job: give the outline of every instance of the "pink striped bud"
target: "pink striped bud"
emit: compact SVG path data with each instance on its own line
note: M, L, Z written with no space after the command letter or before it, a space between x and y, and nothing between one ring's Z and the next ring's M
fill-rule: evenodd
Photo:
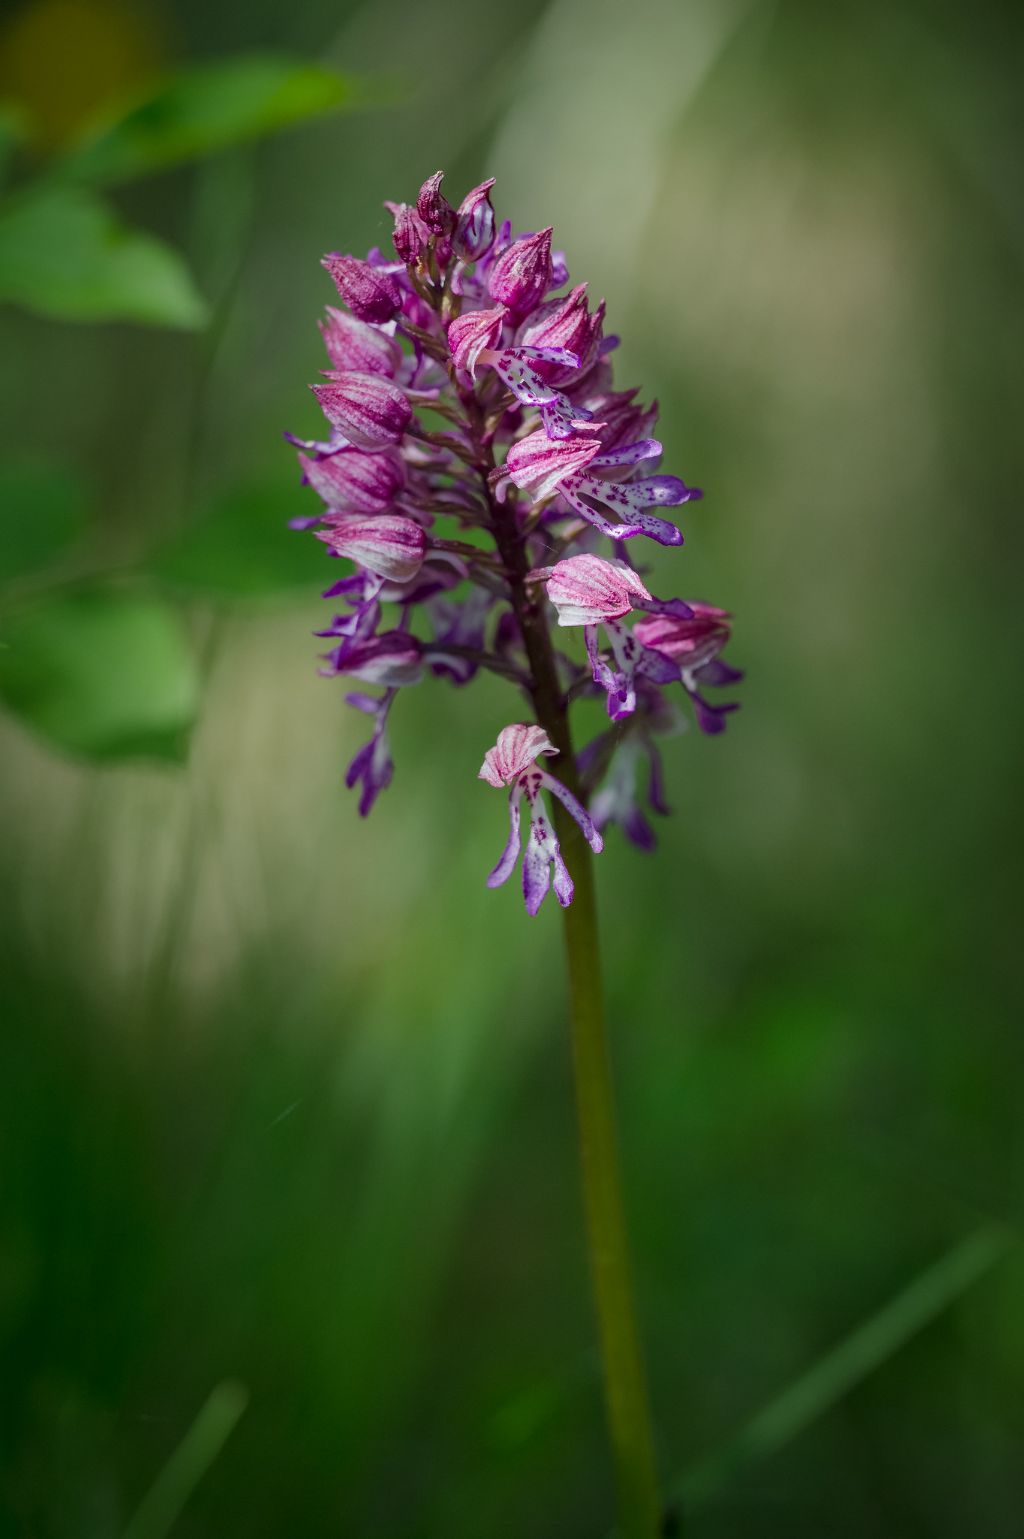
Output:
M469 192L459 206L453 240L453 247L456 255L465 261L475 261L489 251L495 239L495 215L490 200L490 190L494 183L494 178L490 178Z
M430 232L415 208L407 204L397 204L386 201L385 206L394 216L393 244L398 255L407 266L415 266L419 261L429 239Z
M497 258L489 272L488 287L491 297L519 314L525 314L542 300L552 281L551 241L552 231L550 227L537 233L523 236L514 242Z
M373 323L381 323L392 319L401 307L401 290L394 277L367 262L348 255L330 253L322 259L322 264L330 274L342 299L357 319Z
M347 557L374 574L390 581L402 583L410 581L420 571L426 551L426 539L422 528L412 520L398 515L380 514L366 517L351 516L339 519L326 530L317 531L317 536L338 555Z
M320 322L320 329L329 359L335 369L379 374L390 378L394 376L401 360L401 349L395 340L380 330L334 307L327 307L327 320Z
M372 450L388 447L399 443L412 417L412 409L404 392L390 381L372 373L346 372L330 383L310 386L326 417L353 445Z
M455 227L456 217L449 203L440 190L444 172L439 171L425 181L418 194L416 207L418 215L430 232L439 235L449 234Z
M368 453L352 447L319 459L314 459L300 453L298 457L304 477L331 510L365 514L378 513L389 507L404 484L404 466L399 456L391 451Z

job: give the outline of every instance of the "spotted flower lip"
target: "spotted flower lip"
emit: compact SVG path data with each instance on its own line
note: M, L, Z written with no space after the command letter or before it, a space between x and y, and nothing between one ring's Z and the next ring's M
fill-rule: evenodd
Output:
M579 369L579 358L567 349L558 347L539 348L516 346L494 352L484 351L477 354L479 361L493 365L499 376L519 402L526 407L539 409L544 432L551 439L568 440L588 422L592 415L588 408L577 405L538 372L542 363L565 372Z
M506 458L504 470L518 488L531 494L536 501L541 501L558 491L567 478L588 466L602 450L597 438L581 437L554 440L541 428L511 446Z
M339 294L357 320L378 323L390 321L402 307L402 292L394 277L367 262L349 255L331 253L323 258L322 263L334 281Z
M337 555L348 557L372 573L389 581L408 582L420 571L426 552L426 537L422 528L410 519L401 516L376 514L366 517L344 516L317 534Z
M601 337L605 309L603 300L593 313L589 312L586 283L571 290L567 296L547 302L534 312L521 326L515 342L523 347L565 349L575 360L574 365L568 368L552 362L538 361L535 366L541 377L552 384L565 383L589 369L596 358Z
M310 386L326 417L353 445L371 450L389 447L399 443L412 418L412 408L404 390L378 375L351 371L341 374L327 384Z
M525 313L542 299L552 283L551 237L553 228L549 227L536 233L522 236L507 247L495 261L489 272L488 289L491 298L507 306L510 310Z
M651 506L673 506L703 495L673 476L652 476L624 483L602 479L605 472L635 465L661 453L661 443L648 439L609 450L604 448L597 434L598 424L578 423L578 431L562 439L541 428L513 445L506 458L504 471L520 490L528 491L538 501L558 493L571 508L602 533L615 540L645 535L664 545L680 545L684 537L676 525L645 512ZM618 524L607 518L592 505L599 501L620 517Z
M702 496L700 489L687 487L679 478L672 476L654 476L623 483L606 481L597 474L565 478L560 488L561 494L573 509L602 533L616 540L644 535L663 545L674 546L684 543L682 531L675 525L646 511L651 506L675 506ZM594 456L591 465L596 472L608 465L622 464L628 461L610 459L599 454ZM616 525L592 506L594 502L602 503L620 518Z
M551 885L561 906L571 903L575 887L562 855L554 827L543 806L540 794L545 789L567 809L595 854L603 850L603 839L588 812L565 785L536 763L538 756L558 754L540 726L518 723L502 729L495 746L486 753L479 777L495 788L511 787L509 799L510 832L506 847L486 882L491 889L506 883L519 858L521 847L521 800L525 795L530 811L530 830L522 865L522 887L527 914L535 917Z

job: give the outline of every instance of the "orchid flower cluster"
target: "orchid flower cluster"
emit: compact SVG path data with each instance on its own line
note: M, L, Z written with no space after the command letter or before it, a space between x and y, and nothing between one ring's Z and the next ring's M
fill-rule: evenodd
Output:
M570 904L574 887L554 830L563 809L595 852L612 822L643 849L655 843L636 785L646 763L646 803L658 815L666 812L657 737L686 724L672 696L689 701L700 731L720 733L735 703L715 703L704 694L742 677L719 657L731 633L728 612L700 601L653 597L632 559L636 541L678 547L683 533L659 511L700 498L701 491L656 470L663 448L651 434L658 410L613 387L610 357L619 340L604 333L604 301L591 309L585 284L570 286L564 256L553 249L551 228L514 236L508 221L497 227L488 179L452 208L441 189L441 172L425 181L414 204L392 204L394 256L374 248L365 260L333 252L322 260L346 308L328 307L320 326L329 366L312 389L329 427L322 440L288 439L296 446L303 479L323 504L316 513L291 520L353 566L323 594L341 609L318 635L330 639L322 671L382 690L347 694L347 701L372 719L371 736L348 768L347 785L360 787L359 813L366 815L393 775L386 724L399 693L432 673L461 687L485 667L519 687L535 720L505 726L478 773L490 786L510 788L510 836L488 885L505 883L519 859L521 802L526 800L531 822L521 869L526 908L535 915L551 884L561 905ZM575 755L567 726L571 701L604 695L611 726ZM582 628L584 645L577 660L553 648L548 621L553 614L560 628ZM538 762L558 755L558 778ZM556 799L554 822L546 811L542 791Z

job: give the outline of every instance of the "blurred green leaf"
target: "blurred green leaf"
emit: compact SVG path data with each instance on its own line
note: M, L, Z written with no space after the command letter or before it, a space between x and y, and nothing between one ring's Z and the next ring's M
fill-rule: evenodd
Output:
M342 107L355 96L350 82L335 72L320 66L271 57L242 57L221 64L201 66L178 75L115 122L106 125L71 153L61 168L61 173L94 184L107 184L128 179L200 157Z
M0 698L24 723L63 747L96 759L147 757L183 761L198 699L198 673L174 609L157 598L107 587L95 587L51 596L0 623Z
M70 472L54 465L0 465L0 583L42 569L56 561L73 542L83 527L86 498L81 484Z
M17 302L38 313L57 318L89 321L121 319L186 328L199 327L205 320L205 306L180 256L153 236L124 227L106 206L87 192L50 186L35 189L10 204L0 216L0 301Z
M301 588L312 592L341 575L334 563L324 562L325 548L309 534L287 528L289 516L316 511L302 500L302 495L263 485L239 489L229 494L157 557L151 568L157 577L178 589L239 600L267 597Z

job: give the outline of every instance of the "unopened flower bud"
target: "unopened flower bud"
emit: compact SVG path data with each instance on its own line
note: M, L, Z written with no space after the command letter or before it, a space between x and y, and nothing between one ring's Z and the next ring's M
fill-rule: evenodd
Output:
M456 224L453 236L453 245L456 255L465 261L476 261L490 250L495 238L495 215L490 200L490 190L495 181L491 177L468 193L457 210Z
M398 255L407 266L414 266L418 264L429 240L430 232L415 208L407 204L397 204L389 202L385 204L394 217L393 244Z
M426 538L421 527L411 519L396 515L378 514L369 516L351 516L337 520L328 529L318 531L318 537L339 555L347 557L374 574L393 582L408 582L418 573L426 553Z
M322 258L322 264L330 274L342 299L356 318L365 322L382 323L392 319L401 307L401 291L394 277L367 262L348 255L332 253Z
M336 308L328 306L326 320L320 322L320 329L329 359L334 369L380 374L389 378L394 377L402 358L401 349L397 342L383 331Z
M378 375L355 372L346 372L330 383L311 386L327 419L344 433L347 439L356 446L372 450L399 444L412 416L412 409L404 392L390 381Z
M523 236L511 244L496 260L490 270L488 278L488 289L491 297L519 314L524 314L540 303L551 284L552 275L551 246L552 229L550 227L537 233Z
M416 207L418 215L430 232L439 235L450 233L455 228L456 216L449 203L440 190L444 172L439 171L425 181L418 194Z
M380 513L389 507L404 484L405 475L401 459L391 451L370 453L354 448L349 448L317 460L300 453L299 458L304 477L331 510L365 514Z

